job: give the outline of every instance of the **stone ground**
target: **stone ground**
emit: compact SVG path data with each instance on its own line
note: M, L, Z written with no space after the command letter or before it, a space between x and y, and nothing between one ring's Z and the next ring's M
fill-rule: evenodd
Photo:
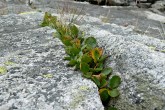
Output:
M40 0L42 1L37 0L33 0L33 3L30 8L26 5L24 0L13 0L15 1L9 0L11 2L5 3L6 2L1 2L0 4L3 4L3 6L0 5L0 14L18 13L32 10L31 8L39 10L47 11L56 12L59 10L63 10L61 9L65 7L65 8L69 6L72 9L76 9L80 11L83 10L82 13L86 15L88 15L102 19L105 22L114 23L121 26L129 26L127 25L133 26L134 30L134 31L138 32L142 34L147 34L148 36L155 37L161 39L165 39L164 37L165 21L165 15L156 15L147 9L142 9L135 7L118 7L114 6L112 7L106 6L102 6L92 5L85 2L80 3L78 2L65 2L68 0Z
M67 110L103 110L103 106L101 102L98 94L98 90L96 86L92 81L82 78L81 73L77 72L70 68L66 67L67 62L63 60L66 54L64 50L63 45L58 39L53 39L52 35L55 30L45 27L43 28L39 26L43 18L44 13L30 13L26 14L16 15L13 14L0 17L0 66L0 110L16 110L14 109L23 110Z
M155 37L161 39L165 39L164 37L163 31L165 28L165 15L155 15L148 10L146 9L140 9L136 7L118 7L114 6L112 7L106 6L102 6L92 5L85 2L80 3L76 2L70 2L55 0L46 0L48 1L41 3L45 5L42 5L38 3L34 3L34 6L32 7L36 7L38 9L45 11L45 10L48 11L52 12L64 9L65 10L66 10L65 8L69 6L71 9L75 9L79 10L76 12L81 12L81 8L83 10L82 12L83 14L92 16L98 18L102 19L105 22L110 23L114 23L121 26L126 26L130 25L134 27L134 31L136 31L142 34L147 34L152 37ZM162 33L163 35L161 35ZM42 8L43 7L45 8ZM154 19L156 20L153 20Z
M24 10L19 10L18 7L25 7L27 12L36 10L41 12L23 13L20 15L8 15L0 17L0 31L1 47L0 58L1 66L5 67L8 71L7 74L0 76L2 96L0 109L10 108L11 109L17 108L21 110L26 108L27 110L34 109L44 109L48 107L56 110L59 106L58 110L67 108L71 109L83 110L84 104L85 102L85 110L92 110L94 109L99 110L103 108L98 97L96 86L90 81L83 79L72 70L65 67L66 63L62 59L65 55L62 44L56 39L54 41L51 36L53 31L49 28L40 28L38 24L42 21L43 12L48 11L57 15L60 11L65 12L65 16L72 18L72 15L66 15L69 13L79 13L83 7L82 16L77 17L79 19L76 23L80 29L85 31L87 35L95 36L98 41L100 46L105 49L105 53L112 56L107 59L106 66L112 66L114 70L114 74L119 74L122 78L121 91L121 95L115 102L109 102L120 109L118 110L165 110L165 52L165 43L164 38L165 19L164 15L159 15L151 12L145 9L139 9L131 7L112 7L91 5L85 2L84 3L70 2L55 0L45 0L41 1L35 0L30 8L23 3L18 4L18 0L14 0L5 5L5 7L0 5L1 9L0 13L4 14L19 13L26 11ZM78 12L68 12L67 5L72 9L76 9ZM89 103L84 96L86 93L90 93L86 96L91 100L96 100ZM71 82L72 79L76 80L75 82ZM57 95L62 97L58 99ZM78 92L82 93L77 96ZM70 74L64 74L68 72ZM63 14L58 14L59 16ZM68 103L66 102L70 99Z

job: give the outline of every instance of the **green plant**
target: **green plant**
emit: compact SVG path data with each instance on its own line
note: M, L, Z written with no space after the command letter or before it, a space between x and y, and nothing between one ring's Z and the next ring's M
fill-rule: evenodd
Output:
M110 101L109 100L118 96L119 96L119 92L118 89L117 89L121 82L121 80L119 76L115 75L110 78L108 77L110 76L112 72L112 68L104 68L104 62L108 56L107 55L103 55L103 49L98 47L96 39L93 37L84 38L83 36L83 32L79 31L79 30L74 24L64 25L60 22L58 20L56 16L52 16L52 15L46 12L42 23L41 26L49 26L56 29L57 30L54 35L62 41L64 45L65 49L65 50L68 55L68 56L64 59L69 61L68 66L76 67L74 68L77 69L81 70L83 78L84 77L90 79L97 85L99 89L99 93L103 104L105 104Z

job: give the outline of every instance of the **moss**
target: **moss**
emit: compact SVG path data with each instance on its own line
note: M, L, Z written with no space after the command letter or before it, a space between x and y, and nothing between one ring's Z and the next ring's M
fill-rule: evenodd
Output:
M10 61L6 61L4 64L7 66L11 66L15 64L17 63L15 63Z
M46 74L42 75L44 78L52 78L54 76L51 74Z

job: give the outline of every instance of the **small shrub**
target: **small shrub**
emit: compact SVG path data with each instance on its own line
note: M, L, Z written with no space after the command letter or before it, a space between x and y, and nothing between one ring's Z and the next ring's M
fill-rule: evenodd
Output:
M90 79L96 84L99 89L99 93L103 104L106 105L109 100L118 96L119 96L118 86L120 85L121 81L120 77L116 75L112 76L109 80L109 76L110 76L112 72L112 68L104 68L104 61L106 60L107 56L108 55L103 55L103 49L98 47L96 39L93 37L84 38L83 35L83 34L74 24L64 25L60 22L58 21L56 16L52 16L52 15L46 12L42 23L41 26L49 26L56 29L57 31L54 35L62 41L65 46L65 50L68 55L68 56L64 59L69 61L68 66L74 67L77 69L81 70L83 78L84 77ZM115 110L115 108L111 107L113 109L111 110Z

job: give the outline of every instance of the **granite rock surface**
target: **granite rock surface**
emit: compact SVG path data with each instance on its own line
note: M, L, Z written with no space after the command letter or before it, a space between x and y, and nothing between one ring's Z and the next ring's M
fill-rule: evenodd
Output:
M38 26L43 18L43 13L31 12L28 13L23 13L19 15L12 14L6 15L0 17L0 80L0 110L12 110L16 109L21 110L103 110L104 108L101 102L96 85L92 81L82 78L81 73L76 71L71 68L66 67L67 62L62 59L66 56L63 45L58 39L53 38L52 33L56 31L47 27L42 27Z
M34 109L38 110L39 109L43 110L47 108L50 110L63 110L67 109L88 110L102 110L103 107L100 101L96 86L91 81L81 78L81 73L75 71L71 68L66 67L67 62L63 61L65 54L62 43L57 39L52 38L52 33L55 31L47 27L41 28L39 25L43 17L43 13L35 12L29 12L18 15L13 14L0 17L0 64L1 70L0 81L0 99L0 110L11 109L30 110ZM165 18L163 15L159 15L146 10L140 10L130 8L110 7L104 6L100 7L91 5L86 3L68 2L69 5L74 8L79 9L83 6L85 7L85 13L81 19L76 22L78 27L86 33L87 37L92 35L96 38L100 47L104 48L106 54L110 55L106 62L106 66L112 66L114 70L114 74L120 75L122 79L122 83L120 87L121 93L120 97L116 100L108 104L113 105L121 110L165 110L165 43L164 30L165 26L164 24ZM65 5L63 1L53 0L44 0L40 3L39 0L33 0L33 7L43 12L48 11L58 16L61 15L56 13L61 9L63 9ZM65 14L67 17L72 15Z
M165 108L165 78L164 80L165 74L165 41L145 35L132 30L134 29L130 26L126 27L108 23L103 23L101 19L89 16L85 16L78 24L79 28L85 32L87 37L94 36L97 40L100 47L104 48L106 54L110 55L106 62L107 67L111 66L114 70L114 74L120 75L122 79L122 83L120 87L121 93L120 97L116 100L111 101L108 105L113 105L120 110L164 110ZM67 17L71 15L65 16L67 19ZM54 14L58 16L58 14Z

